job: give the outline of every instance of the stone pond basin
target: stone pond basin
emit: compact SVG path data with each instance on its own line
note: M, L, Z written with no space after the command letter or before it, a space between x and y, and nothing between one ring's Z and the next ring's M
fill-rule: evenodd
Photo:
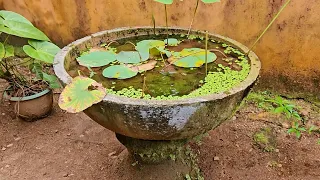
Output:
M176 100L150 100L136 99L108 94L101 102L92 106L84 111L88 116L101 125L117 134L136 139L147 140L173 140L188 139L204 133L216 127L231 117L258 77L261 66L260 61L254 52L250 52L248 56L250 60L251 69L247 78L243 81L226 92L191 98ZM143 35L153 35L154 31L153 27L136 27L134 28L120 28L101 32L85 37L74 42L65 47L56 55L54 65L54 70L56 74L61 81L65 85L71 82L72 78L67 72L70 62L75 60L79 56L80 52L84 50L88 47L98 46L102 43L109 42L114 40ZM226 43L236 48L245 53L249 50L246 46L229 38L215 34L209 34L209 38ZM169 28L169 33L176 34L187 34L188 30L179 28ZM166 28L158 27L154 30L156 34L166 34ZM200 31L192 31L191 34L205 36L205 33Z

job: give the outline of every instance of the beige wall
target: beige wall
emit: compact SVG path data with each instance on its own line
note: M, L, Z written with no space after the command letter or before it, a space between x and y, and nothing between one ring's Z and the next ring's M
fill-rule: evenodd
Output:
M320 60L319 56L320 48L320 0L293 0L287 8L257 46L255 51L261 59L263 64L262 78L260 80L260 87L267 87L283 91L312 93L320 98ZM88 34L117 27L151 25L152 11L155 15L157 25L164 25L164 7L152 0L0 0L0 8L23 14L38 27L47 33L52 40L60 45L65 45ZM247 45L251 44L276 13L285 0L222 0L222 3L207 5L201 4L194 26L197 29L204 29L230 37ZM170 25L188 27L196 0L175 0L176 3L168 7Z

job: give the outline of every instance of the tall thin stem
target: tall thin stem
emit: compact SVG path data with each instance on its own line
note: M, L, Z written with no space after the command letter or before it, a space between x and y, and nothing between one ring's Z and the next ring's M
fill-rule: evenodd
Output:
M199 1L201 0L197 0L196 7L194 11L193 17L189 28L187 36L188 35L189 37L193 24L197 11L199 5Z
M282 7L272 20L266 28L256 40L252 45L249 50L246 54L248 55L256 45L259 41L264 35L273 24L275 21L279 16L282 12L287 6L291 1L292 0L288 0Z
M153 25L154 35L156 34L156 24L155 20L154 13L152 13L152 21Z
M206 35L205 46L205 72L206 70L205 74L207 75L208 69L208 65L207 67L208 61L208 31L206 31Z
M167 44L169 44L168 41L169 36L168 23L168 15L167 10L167 6L165 3L165 12L166 20L166 24L167 38Z

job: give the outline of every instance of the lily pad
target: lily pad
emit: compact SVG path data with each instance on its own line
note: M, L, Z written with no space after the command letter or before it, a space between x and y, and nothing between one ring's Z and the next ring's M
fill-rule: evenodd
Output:
M142 54L140 58L140 54L138 51L122 51L116 55L116 59L120 62L124 63L135 64L139 63L143 61L145 61L149 59L149 57L143 56L142 57ZM144 59L141 58L144 57Z
M23 46L23 49L26 54L31 57L38 60L43 61L43 62L52 64L55 56L60 50L60 48L54 44L50 42L33 40L30 40L28 41L29 45L27 45Z
M67 111L71 113L75 113L80 112L86 109L99 102L104 98L106 94L106 90L102 85L91 79L86 77L80 76L73 78L72 83L71 83L66 86L60 96L59 100L59 104L60 108Z
M220 0L202 0L203 3L213 3L220 2Z
M165 39L164 42L169 46L178 46L179 43L180 45L180 41L174 38L167 38L169 39Z
M137 75L137 72L132 70L132 69L124 65L113 65L115 66L106 67L108 68L104 69L103 73L102 73L104 77L110 78L121 79L127 79L133 77Z
M173 0L155 0L156 2L160 2L160 3L169 5L173 3Z
M150 60L149 62L144 64L138 65L127 65L127 67L128 67L133 71L137 72L146 71L154 69L154 68L157 63L158 62L154 60Z
M88 67L99 67L104 66L116 60L116 54L112 52L106 51L98 51L90 53L81 56L77 58L77 62L78 61L80 65Z
M175 52L168 60L170 63L175 65L179 67L189 67L187 68L196 67L201 67L204 63L205 65L205 54L206 54L204 49L196 48L188 48L184 49L180 52ZM208 51L207 54L208 58L207 59L207 63L210 63L216 60L217 58L217 56L215 54Z
M160 55L160 53L166 54L169 58L171 55L171 53L169 51L165 50L165 43L164 41L156 40L144 40L137 43L136 49L141 55L142 56L147 56L148 54L148 58L151 54L151 56L155 56Z

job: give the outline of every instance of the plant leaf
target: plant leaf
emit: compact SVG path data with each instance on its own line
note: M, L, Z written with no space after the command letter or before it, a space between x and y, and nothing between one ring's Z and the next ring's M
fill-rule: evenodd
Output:
M61 86L58 79L55 75L50 75L46 73L43 72L43 80L49 83L50 88L52 89L56 89L61 88Z
M202 0L203 3L213 3L220 2L220 0Z
M2 57L3 59L5 55L5 48L3 44L3 43L0 42L0 62L2 61Z
M13 35L20 37L33 39L37 40L50 41L50 39L41 31L32 25L21 22L9 20L4 20L0 26L0 32L3 32L8 34Z
M179 67L189 67L187 68L196 67L201 67L205 62L205 51L204 49L194 48L187 48L185 49L184 49L180 52L173 53L173 56L172 56L167 60L171 63ZM210 63L216 60L217 58L217 56L215 54L208 51L207 56L208 54L208 61L206 62Z
M43 74L42 67L40 63L33 63L31 64L30 64L29 68L31 71L31 72L35 73L37 79L43 79Z
M17 13L9 11L1 10L0 12L0 16L5 20L7 20L19 22L28 24L32 26L33 26L31 22L27 19L21 15Z
M92 79L86 77L80 76L78 76L73 79L71 83L66 86L60 96L59 100L59 104L60 108L67 111L71 113L75 113L80 112L88 108L94 104L98 103L104 98L106 94L106 90L103 86Z
M106 67L108 68L104 69L103 73L102 73L104 77L110 78L123 79L127 79L133 77L137 75L137 72L132 70L132 69L124 65L113 65L115 66Z
M98 52L94 52L87 54L86 54L77 58L77 62L78 61L80 65L88 67L99 67L104 66L116 60L116 54L112 52L108 51L96 51Z
M178 46L179 42L180 44L179 40L178 40L174 38L167 38L169 39L165 39L164 42L169 46Z
M146 58L142 59L141 60L140 55L138 51L122 51L116 55L117 62L118 61L124 63L135 64L139 63L143 61L145 61L149 59L149 57L147 58L144 56Z
M50 42L44 41L30 40L28 41L29 45L27 45L23 46L23 49L26 54L31 57L38 60L43 61L43 62L52 64L55 56L60 50L60 48L54 44Z
M173 3L173 0L153 0L160 3L169 5Z
M128 67L133 71L137 72L146 71L154 69L154 68L157 63L158 62L154 60L150 60L149 62L144 64L135 66L136 65L127 65L127 67Z
M280 113L284 112L285 108L282 106L278 107L273 111L276 113Z
M14 55L14 47L11 45L6 44L5 46L4 44L5 52L4 58L13 57Z

